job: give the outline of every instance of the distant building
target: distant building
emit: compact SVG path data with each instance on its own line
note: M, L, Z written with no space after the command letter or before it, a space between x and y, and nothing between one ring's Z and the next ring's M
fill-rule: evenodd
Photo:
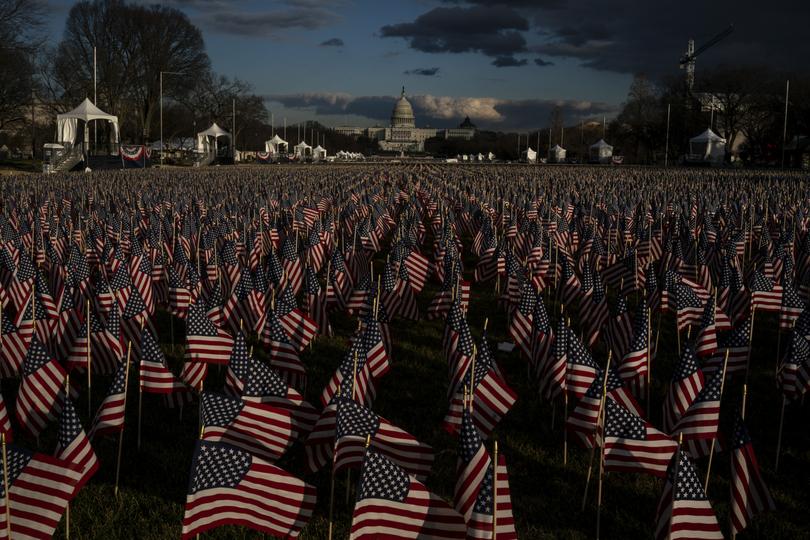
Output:
M412 106L405 96L404 86L400 97L393 108L389 127L377 127L363 128L347 126L339 126L334 128L337 133L353 137L364 136L377 140L379 148L386 151L409 152L423 152L425 141L430 138L437 137L448 139L456 139L471 140L476 132L476 127L467 116L458 128L443 129L427 128L417 128Z

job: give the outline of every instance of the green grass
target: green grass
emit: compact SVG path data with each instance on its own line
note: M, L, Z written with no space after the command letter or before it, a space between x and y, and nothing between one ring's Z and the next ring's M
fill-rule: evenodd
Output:
M136 450L137 393L130 384L119 497L114 496L117 437L99 440L95 446L102 468L76 498L70 509L70 538L175 538L179 536L191 458L198 431L197 404L182 411L165 409L158 396L143 396L142 447ZM596 473L584 513L580 511L590 452L570 443L567 466L563 462L563 404L554 408L537 395L537 383L527 377L526 363L517 354L495 353L518 397L517 404L495 432L509 468L514 514L520 539L594 538L596 514ZM807 408L795 403L786 409L783 452L778 476L773 471L781 396L773 381L776 358L776 318L758 313L755 326L747 420L764 476L777 504L777 511L757 517L740 538L792 539L810 536L810 516L805 507L810 498L810 434L807 429ZM441 351L442 321L393 322L392 370L380 381L374 410L434 447L437 457L427 486L450 501L455 480L456 442L440 428L446 408L447 368ZM663 482L652 477L616 473L605 476L602 513L602 538L651 538L656 507ZM308 400L317 406L320 392L340 360L356 322L342 314L331 315L336 337L318 340L302 357L309 370ZM304 476L302 447L299 443L281 460L281 466L318 487L318 501L314 516L301 535L307 540L327 537L329 470ZM669 379L677 349L672 315L662 319L659 357L653 365L654 384L648 418L660 426L664 382ZM489 318L490 346L506 339L506 315L497 309L491 285L474 285L469 318L476 339L480 338L485 318ZM728 532L729 456L725 454L715 458L709 492L721 525ZM347 477L342 473L336 480L335 538L348 538L353 502L345 503ZM168 314L158 313L159 336L174 368L178 370L182 355L182 322L174 320L175 348L171 347ZM227 527L204 534L204 538L257 538L262 536L246 529ZM726 384L724 407L732 406L741 395L741 381ZM206 383L206 389L221 389L225 371L213 368ZM98 377L93 384L93 404L96 408L109 381ZM40 451L52 451L55 425L41 439ZM418 297L423 312L436 289L431 285ZM76 407L85 418L87 404L83 395ZM14 387L5 383L7 403L13 399ZM594 358L603 363L607 356L598 348ZM699 474L705 474L706 459L697 463ZM64 519L56 534L64 536ZM32 448L36 441L24 440L23 444ZM554 313L554 304L547 300L550 313ZM576 316L571 325L578 330Z

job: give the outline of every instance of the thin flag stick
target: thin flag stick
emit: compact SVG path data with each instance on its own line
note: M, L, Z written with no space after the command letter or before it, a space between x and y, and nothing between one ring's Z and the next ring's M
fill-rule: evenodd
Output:
M600 538L601 524L601 512L604 478L604 447L603 438L607 381L613 352L609 350L607 362L603 378L602 391L598 416L597 429L595 444L599 444L600 448L599 479L598 483L597 504L596 535L597 540Z
M776 450L776 455L774 467L774 473L777 473L778 471L781 449L783 430L784 419L786 404L786 397L783 395L780 417Z
M118 491L123 441L124 425L119 433L115 482L114 494L117 498ZM125 372L124 399L123 408L124 414L126 410L128 382L130 363L132 343L130 339L128 346L127 358Z
M88 418L92 417L92 396L91 373L91 339L90 316L90 302L89 298L86 302L87 309L86 310L86 319L87 351L86 355L87 371L88 399ZM68 394L70 389L65 389Z
M5 433L0 434L0 439L2 446L3 484L5 497L6 529L8 540L12 539L10 512L10 488L8 478L8 464Z
M717 436L715 432L715 435L712 439L708 458L708 462L706 476L704 484L704 492L707 492L708 486L712 465ZM727 347L726 351L721 382L720 393L720 401L722 401L727 365L729 354L729 350Z

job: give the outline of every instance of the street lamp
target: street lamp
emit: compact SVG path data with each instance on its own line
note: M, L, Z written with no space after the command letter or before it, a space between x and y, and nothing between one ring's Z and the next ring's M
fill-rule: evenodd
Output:
M163 74L176 75L182 75L182 72L164 71L160 71L160 99L159 97L160 103L160 165L162 168L163 162L164 153L163 130Z

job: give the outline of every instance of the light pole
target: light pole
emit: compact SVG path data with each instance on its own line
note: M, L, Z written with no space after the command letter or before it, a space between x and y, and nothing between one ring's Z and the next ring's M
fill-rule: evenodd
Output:
M182 72L164 71L160 71L159 81L160 91L159 89L160 95L159 99L160 105L160 166L162 167L163 163L164 153L163 130L163 74L178 75L182 75Z

